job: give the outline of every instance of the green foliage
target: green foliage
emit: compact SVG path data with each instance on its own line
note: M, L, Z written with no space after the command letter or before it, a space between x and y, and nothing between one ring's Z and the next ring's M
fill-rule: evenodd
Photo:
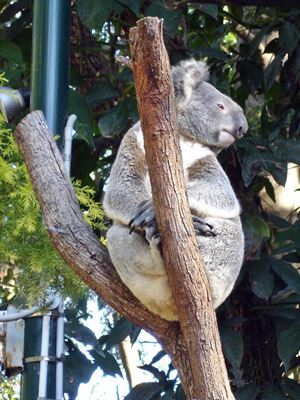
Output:
M86 293L86 288L66 265L58 254L53 249L43 223L39 206L30 183L25 164L20 159L17 147L10 130L5 127L4 116L0 116L0 174L1 178L0 185L0 265L4 275L0 289L0 294L3 299L10 299L18 294L22 299L26 299L26 304L32 304L51 291L59 290L67 296L75 298ZM78 198L83 208L83 212L86 220L94 229L103 229L103 214L100 206L94 199L94 190L87 187L82 187L77 180L75 184Z
M1 400L19 400L19 391L20 379L19 377L15 377L8 379L4 377L0 374L0 392Z

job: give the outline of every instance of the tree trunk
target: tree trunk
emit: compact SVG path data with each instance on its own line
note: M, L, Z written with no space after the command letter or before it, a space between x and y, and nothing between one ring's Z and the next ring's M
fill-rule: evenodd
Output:
M30 114L21 121L16 130L16 138L29 171L32 183L43 212L45 224L54 246L68 264L83 280L92 289L108 304L124 315L130 320L146 329L156 337L171 358L174 366L178 369L186 395L191 400L229 400L233 399L228 380L206 277L202 268L188 204L186 199L178 135L173 88L170 78L169 63L163 43L162 24L157 18L147 18L139 22L138 27L131 35L131 44L134 49L133 64L143 128L145 132L145 145L159 227L163 243L163 252L170 283L179 311L180 324L167 322L149 312L130 292L122 283L111 263L107 252L93 232L85 223L58 149L47 127L41 112L37 111Z
M228 399L232 397L220 343L215 314L213 309L209 285L200 257L186 193L179 139L174 90L170 74L169 59L163 41L163 23L158 18L148 17L137 22L137 27L130 30L130 43L132 55L132 63L140 118L144 136L145 150L158 226L162 241L163 256L171 288L178 312L183 338L187 348L192 376L187 380L180 374L186 392L191 389L191 399Z

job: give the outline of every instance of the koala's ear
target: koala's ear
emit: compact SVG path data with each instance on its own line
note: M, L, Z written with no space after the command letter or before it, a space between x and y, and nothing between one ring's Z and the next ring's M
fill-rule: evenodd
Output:
M189 59L181 62L181 63L173 67L171 71L174 85L175 94L179 101L183 101L186 102L191 97L192 91L197 85L203 81L208 80L209 76L208 67L204 61L197 61L193 59Z

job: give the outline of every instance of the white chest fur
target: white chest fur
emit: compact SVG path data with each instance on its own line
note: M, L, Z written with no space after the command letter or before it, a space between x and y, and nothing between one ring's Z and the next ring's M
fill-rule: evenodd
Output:
M185 171L198 160L204 157L214 153L208 147L194 141L189 140L181 137L180 140L180 144L183 162L183 167ZM131 129L134 129L138 144L144 151L144 144L143 135L139 122Z
M199 143L189 140L185 138L180 138L180 145L182 154L183 162L183 167L185 171L198 160L208 155L210 155L214 153L207 147Z

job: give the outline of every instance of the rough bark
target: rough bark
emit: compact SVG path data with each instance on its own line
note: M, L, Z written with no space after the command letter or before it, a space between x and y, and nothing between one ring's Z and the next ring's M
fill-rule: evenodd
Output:
M186 391L190 390L190 398L195 399L228 399L232 398L218 332L215 313L213 309L208 281L200 257L186 193L179 140L174 91L170 73L169 59L163 41L163 23L158 18L148 17L137 22L137 27L130 30L130 43L132 55L132 64L140 118L144 135L145 150L158 226L162 241L163 256L172 292L177 306L183 338L187 348L192 376L187 383L181 373L181 379Z

